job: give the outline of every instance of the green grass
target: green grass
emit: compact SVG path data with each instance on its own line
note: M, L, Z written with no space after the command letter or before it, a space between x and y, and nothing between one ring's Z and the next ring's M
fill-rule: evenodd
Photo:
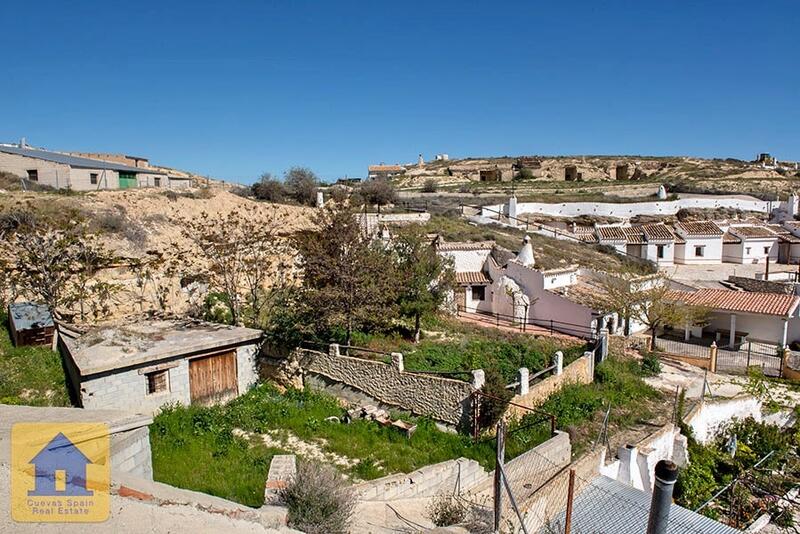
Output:
M0 313L0 320L3 325L0 329L0 404L16 404L36 406L71 406L60 355L46 347L36 346L14 347L7 329L7 316Z
M345 472L349 475L361 479L372 479L398 472L409 472L427 465L463 456L477 460L487 468L492 468L494 455L493 444L489 442L475 444L468 436L439 431L430 419L403 417L418 424L418 428L409 440L396 429L381 426L371 421L360 420L347 424L324 421L329 416L343 417L345 411L334 397L322 393L291 391L280 393L270 385L262 384L227 405L212 407L168 407L157 416L151 428L154 476L156 480L189 489L205 492L252 506L260 506L263 502L263 489L271 458L282 451L267 448L262 444L254 444L232 434L234 428L257 433L265 433L269 430L287 431L305 441L317 443L321 450L358 460L358 464Z
M538 409L556 416L557 427L562 430L573 428L572 437L573 456L578 456L595 440L600 429L598 420L610 404L612 408L610 416L610 434L621 431L653 416L652 405L663 398L661 393L644 382L642 378L642 372L638 362L634 360L611 356L597 367L595 381L589 384L569 384L550 396ZM549 435L539 425L527 430L518 431L515 439L534 445L543 442ZM530 421L539 420L539 415L525 415L518 425L524 428Z
M406 370L446 372L496 368L508 383L516 381L519 367L527 367L532 374L552 364L554 352L561 350L564 354L566 365L584 353L585 344L556 338L538 337L528 334L513 334L489 327L485 328L463 323L447 317L431 317L424 320L423 325L426 334L419 343L415 344L398 335L355 334L353 345L388 352L400 352L404 354L404 363ZM457 376L467 381L471 379L468 374Z

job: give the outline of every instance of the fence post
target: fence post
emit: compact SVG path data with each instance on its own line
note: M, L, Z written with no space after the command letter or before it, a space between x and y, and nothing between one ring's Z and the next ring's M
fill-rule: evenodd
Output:
M497 424L496 441L496 466L494 476L494 532L500 532L500 525L502 517L502 467L504 463L505 433L505 423L503 419Z
M557 351L554 356L556 369L555 370L555 375L561 375L563 372L563 351Z
M554 331L553 324L553 319L550 319L550 334L552 335Z
M524 367L519 369L518 374L518 379L519 383L518 392L519 395L526 395L529 391L529 369Z
M781 366L779 376L783 377L785 370L789 364L789 359L791 355L791 351L788 346L784 346L783 352L783 356L781 360Z
M584 351L584 356L587 360L588 370L589 370L588 374L592 381L593 381L595 365L595 355L593 351Z
M404 358L402 353L391 352L391 358L392 366L396 368L400 373L404 373Z
M709 360L710 358L709 367L709 371L716 374L717 364L717 358L718 348L715 341L713 341L709 349Z
M751 354L752 343L749 341L748 341L748 350L746 367L748 370L750 366Z
M609 339L609 331L606 327L600 330L601 346L601 361L605 361L607 357L608 353Z
M476 370L472 370L473 379L472 384L473 389L478 390L482 388L485 383L485 373L481 368Z
M569 473L568 488L567 502L565 516L565 523L564 534L571 534L571 527L574 495L575 473L575 469L570 469Z
M335 358L340 356L340 349L338 344L332 343L329 347L329 354L330 356Z

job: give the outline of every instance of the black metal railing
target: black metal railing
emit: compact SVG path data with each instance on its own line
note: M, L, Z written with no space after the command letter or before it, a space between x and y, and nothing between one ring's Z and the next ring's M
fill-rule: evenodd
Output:
M586 325L566 322L553 319L536 319L528 317L521 317L498 313L480 310L468 311L465 306L459 304L457 307L457 315L463 314L480 322L492 325L497 327L502 326L517 328L521 332L527 332L529 326L534 326L547 331L551 334L562 333L589 340L594 340L597 336L597 331Z

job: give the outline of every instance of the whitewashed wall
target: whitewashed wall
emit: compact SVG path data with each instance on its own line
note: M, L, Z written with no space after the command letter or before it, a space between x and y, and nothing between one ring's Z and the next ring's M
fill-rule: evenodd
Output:
M558 204L530 202L517 203L517 216L524 214L537 214L566 217L574 217L586 215L608 216L622 218L628 218L638 215L675 215L680 209L696 208L707 209L726 208L769 213L777 207L776 202L725 197L709 195L700 197L682 198L672 201L625 203L600 203L584 202L562 203ZM507 205L501 204L483 207L481 214L488 217L496 217L497 211L505 211Z
M674 262L681 264L716 264L722 262L722 254L723 250L722 237L709 238L687 237L685 245L676 246ZM695 256L695 246L705 246L704 256L700 257Z

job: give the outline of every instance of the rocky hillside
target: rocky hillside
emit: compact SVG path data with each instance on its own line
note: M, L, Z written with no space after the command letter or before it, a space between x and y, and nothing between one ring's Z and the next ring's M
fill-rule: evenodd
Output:
M562 157L524 156L495 158L439 161L407 166L405 173L395 179L399 188L409 190L421 189L427 184L444 190L487 191L510 186L512 181L516 189L542 189L548 187L627 188L638 183L665 183L689 192L722 191L764 193L793 187L800 178L800 170L795 162L750 162L733 159L706 159L683 157L609 156L566 156Z

